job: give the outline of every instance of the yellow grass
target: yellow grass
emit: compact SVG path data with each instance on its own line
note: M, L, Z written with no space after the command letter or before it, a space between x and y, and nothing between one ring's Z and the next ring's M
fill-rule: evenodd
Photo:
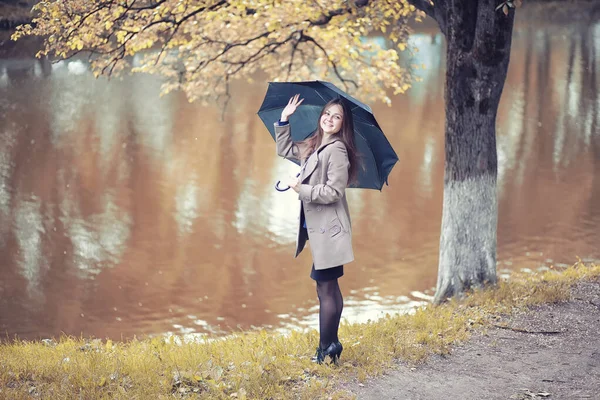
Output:
M0 345L0 398L15 399L45 398L52 399L156 399L179 398L220 399L310 399L321 398L344 399L353 397L343 391L336 391L335 383L352 378L364 379L379 373L399 359L409 362L420 362L431 354L447 354L451 346L467 339L474 328L483 327L497 316L528 306L568 299L570 286L579 280L600 278L600 266L579 263L561 272L551 270L541 274L514 274L508 282L503 282L493 289L476 291L460 301L452 301L440 306L428 306L417 309L414 314L390 316L378 321L365 324L342 325L340 334L345 347L340 365L315 365L310 360L317 342L317 333L292 333L287 336L266 331L235 334L222 339L209 339L196 343L182 343L175 338L168 340L159 338L118 342L62 337L56 342L36 342L16 341Z

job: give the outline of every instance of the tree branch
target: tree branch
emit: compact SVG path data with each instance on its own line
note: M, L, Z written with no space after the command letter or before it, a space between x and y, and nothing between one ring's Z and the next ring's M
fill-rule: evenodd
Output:
M70 28L70 30L66 36L65 35L65 40L69 40L72 35L76 32L82 27L86 20L86 19L95 14L104 8L110 8L111 4L110 2L104 2L97 5L99 6L86 14L82 16L78 24L75 28ZM71 21L73 17L70 15Z
M243 61L232 62L226 61L224 63L231 65L237 66L237 68L230 73L231 76L239 72L249 64L255 63L269 54L274 53L276 49L284 45L288 42L293 39L294 33L293 33L282 41L278 42L273 42L266 45L261 48L256 52Z
M551 335L564 333L561 331L534 331L523 329L513 327L505 325L497 324L492 324L492 326L503 329L510 330L517 332L523 333L534 334L538 334Z
M156 59L155 65L157 65L162 55L175 35L178 31L181 26L185 21L202 12L206 10L206 9L211 10L217 8L225 3L225 1L221 1L209 7L203 7L196 10L185 16L179 21L175 22L173 30L168 37L164 43L159 54Z
M224 55L228 52L233 48L247 45L261 38L268 36L271 32L266 31L252 38L248 39L244 42L230 44L226 42L221 42L225 45L221 52L207 60L201 61L195 69L194 72L195 73L202 69L209 64L215 61ZM273 45L273 43L270 43L258 50L258 54L267 46ZM219 43L219 41L214 41L215 43ZM286 41L292 37L290 36ZM278 45L278 42L274 43Z
M146 5L148 6L133 7L133 5L135 2L135 0L130 7L128 7L129 10L138 11L154 9L156 8L167 1L168 0L160 0L156 2L157 3Z
M288 81L292 70L294 59L295 54L299 45L300 41L298 40L299 41L295 41L292 48L290 61L288 67L288 69L286 77L286 81Z
M347 83L352 83L357 89L359 85L353 80L344 78L339 71L336 64L330 57L325 48L313 38L307 35L303 35L301 40L311 42L323 52L328 61L332 66L336 75L341 82L344 86L346 91L348 91L348 87Z
M352 7L345 7L347 8L342 8L323 13L317 20L313 20L309 21L311 26L321 26L325 25L329 23L333 17L348 13L352 11ZM370 0L356 0L353 5L357 8L361 8L367 6Z
M317 17L292 22L279 29L290 30L289 35L278 40L269 39L270 31L259 32L248 38L240 37L232 42L219 38L205 38L196 48L208 45L211 51L192 55L199 58L194 69L183 73L192 79L209 64L221 64L226 70L222 77L225 81L225 103L228 103L229 87L229 78L250 67L255 67L264 58L279 52L285 45L290 44L290 52L287 56L288 65L282 65L289 79L294 69L300 68L299 60L303 66L307 64L305 50L316 57L320 52L325 56L327 69L341 82L346 90L353 86L358 87L357 83L345 74L328 50L315 38L304 34L301 27L330 25L335 17L354 16L374 1L370 0L349 0L340 7L328 10L326 5L314 2L319 6ZM113 26L102 30L101 37L106 40L102 42L93 42L82 50L89 52L89 58L99 56L102 61L98 72L110 75L126 62L126 56L132 52L131 44L143 33L157 35L154 44L159 45L156 58L152 60L157 67L167 50L172 47L176 39L182 36L183 27L204 13L231 5L231 0L213 0L187 8L182 12L169 11L157 19L149 19L157 12L151 13L170 0L98 0L86 10L76 11L81 16L81 20L71 23L72 27L67 34L67 39L88 25L92 25L89 18L107 8L111 11L118 5L120 10L115 14L108 13L105 21ZM247 54L241 51L239 55L234 49L244 47L263 39L268 42ZM72 17L70 3L65 2L63 12ZM246 15L256 14L256 10L246 9ZM112 39L118 32L118 42ZM188 57L192 54L188 47ZM179 75L181 85L183 75Z
M434 7L435 9L435 5L429 0L408 0L408 2L431 18L436 19L435 12Z
M408 2L431 18L435 20L438 24L442 33L447 34L446 26L447 26L446 0L437 0L433 2L430 0L408 0Z

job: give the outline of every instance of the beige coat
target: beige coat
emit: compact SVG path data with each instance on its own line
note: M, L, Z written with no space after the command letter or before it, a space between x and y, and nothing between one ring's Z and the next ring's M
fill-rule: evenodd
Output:
M326 269L346 264L354 260L352 244L352 236L351 223L345 192L348 181L349 161L345 145L333 135L329 141L322 144L302 165L300 180L301 184L299 194L305 214L308 237L313 260L316 270ZM275 126L277 154L288 159L300 161L300 157L303 152L302 143L292 141L290 124L279 126L276 122ZM296 258L303 249L307 240L302 234L301 219L299 218L296 246Z

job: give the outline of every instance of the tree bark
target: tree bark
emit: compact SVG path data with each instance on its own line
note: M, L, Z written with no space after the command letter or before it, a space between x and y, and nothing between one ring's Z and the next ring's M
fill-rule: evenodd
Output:
M498 211L496 185L497 179L496 116L508 68L514 19L514 9L506 15L500 10L495 10L498 0L457 0L442 2L442 13L446 16L447 64L445 95L446 104L444 193L437 288L434 302L439 303L450 297L463 294L468 289L496 282L497 215Z

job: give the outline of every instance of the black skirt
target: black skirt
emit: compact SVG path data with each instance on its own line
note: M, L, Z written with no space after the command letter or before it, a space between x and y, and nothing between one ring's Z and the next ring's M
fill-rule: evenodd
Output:
M316 270L313 263L310 275L311 278L316 281L327 281L336 279L342 277L344 273L343 265L331 268L320 270Z

